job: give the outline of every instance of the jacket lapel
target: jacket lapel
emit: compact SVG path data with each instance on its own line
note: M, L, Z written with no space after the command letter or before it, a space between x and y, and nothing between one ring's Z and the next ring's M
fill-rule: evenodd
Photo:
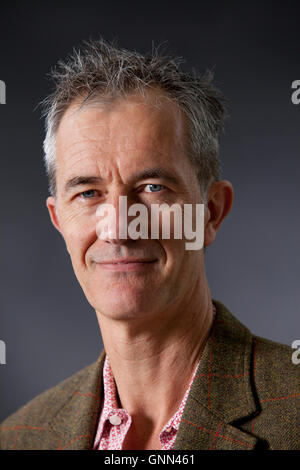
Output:
M97 361L83 370L81 374L76 375L76 384L71 384L69 392L66 393L63 400L63 404L56 414L52 417L49 423L49 439L52 449L63 450L85 450L92 449L96 432L103 394L102 385L102 373L105 355L103 350Z
M184 411L175 444L174 449L213 449L248 450L253 449L257 442L257 438L237 428L238 422L243 423L251 418L257 412L257 407L251 386L252 335L247 328L231 315L224 305L214 300L216 308L216 316L210 336L206 344Z

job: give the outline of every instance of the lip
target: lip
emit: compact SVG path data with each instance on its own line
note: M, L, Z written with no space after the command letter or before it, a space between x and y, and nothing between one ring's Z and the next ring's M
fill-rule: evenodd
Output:
M156 259L145 259L139 258L137 259L127 259L109 260L104 262L100 262L96 263L99 267L105 270L116 271L139 271L144 270L148 268L158 260Z

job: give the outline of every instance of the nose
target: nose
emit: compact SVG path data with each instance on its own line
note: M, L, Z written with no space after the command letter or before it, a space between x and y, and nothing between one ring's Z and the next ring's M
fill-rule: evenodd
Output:
M96 232L99 239L108 243L119 244L123 244L132 239L129 234L128 229L128 225L130 222L131 217L128 216L129 197L123 193L116 193L110 196L105 204L100 204L97 209L96 213L97 223Z

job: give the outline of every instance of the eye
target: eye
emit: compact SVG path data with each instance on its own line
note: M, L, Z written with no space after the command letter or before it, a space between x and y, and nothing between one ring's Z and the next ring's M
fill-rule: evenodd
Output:
M80 192L80 196L85 199L93 198L95 196L96 190L91 190L93 189L85 191L81 193Z
M166 188L165 187L165 186L158 184L149 184L145 185L145 192L154 193L154 192L158 192ZM150 189L147 189L148 188Z

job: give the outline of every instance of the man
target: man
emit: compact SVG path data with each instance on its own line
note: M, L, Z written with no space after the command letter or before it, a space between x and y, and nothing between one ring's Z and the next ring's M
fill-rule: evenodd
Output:
M234 191L229 181L221 180L218 153L218 139L225 115L221 94L213 87L210 76L199 78L183 73L176 62L157 53L146 56L120 49L101 40L87 43L83 51L74 53L65 63L61 62L54 75L57 87L46 103L46 135L44 147L51 194L46 201L51 220L63 237L77 278L88 300L96 311L105 349L96 362L30 402L2 423L0 440L2 449L247 449L296 449L299 443L296 431L296 402L299 392L296 382L296 366L291 363L291 348L252 335L219 301L212 300L205 272L204 249L213 243L220 225L231 209ZM203 249L186 250L186 236L175 237L174 224L170 238L132 237L127 229L133 215L120 216L120 199L125 197L129 208L138 203L149 209L155 204L181 207L204 204L203 231ZM98 211L105 203L113 207L117 216L115 225L109 218L98 232ZM125 226L126 237L119 236Z

